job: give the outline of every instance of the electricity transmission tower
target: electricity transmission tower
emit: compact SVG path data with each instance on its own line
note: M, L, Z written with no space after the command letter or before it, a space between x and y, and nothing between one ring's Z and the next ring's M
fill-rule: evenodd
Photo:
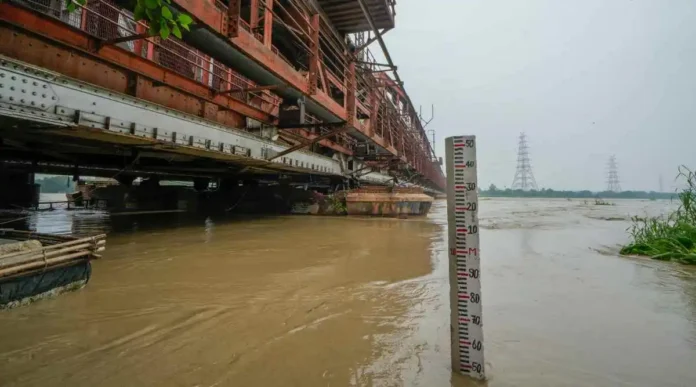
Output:
M516 171L511 188L514 190L517 189L526 191L527 190L539 190L533 174L529 156L529 150L526 139L525 133L521 133L519 139L517 165Z
M662 174L660 174L659 179L659 192L664 192L663 182L663 178Z
M621 192L621 188L618 175L616 159L614 155L612 155L609 160L608 165L607 189L607 191L614 192Z

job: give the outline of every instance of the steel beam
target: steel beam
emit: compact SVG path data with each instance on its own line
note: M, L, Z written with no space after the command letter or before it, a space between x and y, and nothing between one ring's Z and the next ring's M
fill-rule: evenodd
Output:
M252 31L254 31L258 28L259 22L259 0L251 0L250 5L250 27Z
M356 80L356 66L355 62L351 61L348 65L348 70L346 76L346 111L347 115L346 120L349 124L353 125L355 123L356 109L356 91L357 87Z
M314 95L316 93L319 76L319 72L320 56L319 52L320 46L319 38L320 20L320 16L317 14L311 16L310 23L310 33L311 41L310 45L311 49L309 61L309 86L308 91L310 95ZM326 84L322 84L324 88L326 88Z
M272 47L272 40L273 18L273 10L274 0L265 0L264 15L264 26L263 43L266 48L271 49Z

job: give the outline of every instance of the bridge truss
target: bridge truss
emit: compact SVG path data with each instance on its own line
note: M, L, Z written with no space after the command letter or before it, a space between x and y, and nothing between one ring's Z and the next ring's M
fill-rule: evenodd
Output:
M67 12L65 0L16 0L0 4L0 52L2 56L0 99L0 135L4 154L20 159L30 156L35 160L98 165L128 162L129 158L151 159L153 169L171 170L181 174L272 173L351 177L367 182L384 183L394 178L443 191L445 180L417 113L401 83L386 74L396 70L392 64L378 63L367 47L394 25L393 1L381 0L232 0L225 4L211 0L172 0L172 13L185 12L195 18L195 27L179 39L147 36L148 24L134 21L127 1L92 0L74 12Z

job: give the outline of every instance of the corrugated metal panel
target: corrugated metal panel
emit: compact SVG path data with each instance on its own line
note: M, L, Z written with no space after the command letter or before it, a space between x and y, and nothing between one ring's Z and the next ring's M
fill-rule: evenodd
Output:
M371 29L357 0L316 0L329 18L337 30L349 33L367 31ZM366 0L367 5L378 29L379 28L394 28L394 14L393 10L394 0Z

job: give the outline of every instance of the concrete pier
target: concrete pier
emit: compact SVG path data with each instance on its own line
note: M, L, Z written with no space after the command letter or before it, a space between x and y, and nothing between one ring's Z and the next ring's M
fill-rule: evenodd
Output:
M0 172L0 198L0 208L33 207L38 201L40 190L40 186L34 183L34 173L18 172L5 170Z

